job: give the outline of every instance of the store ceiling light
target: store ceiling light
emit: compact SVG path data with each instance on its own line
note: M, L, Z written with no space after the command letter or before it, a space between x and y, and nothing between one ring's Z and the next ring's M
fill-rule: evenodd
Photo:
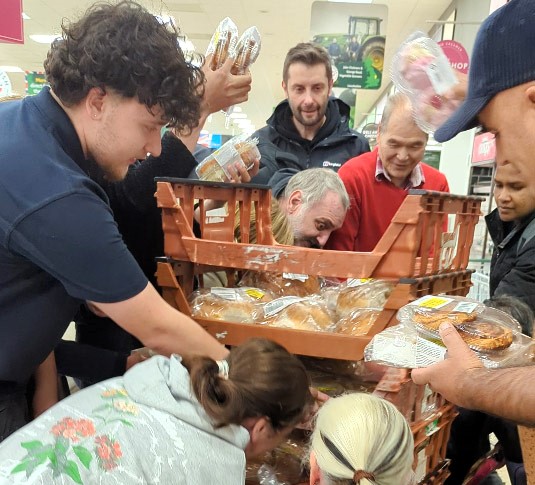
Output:
M24 73L24 70L17 66L0 66L0 72L13 73Z
M246 113L232 112L229 116L234 119L245 119L247 118L247 114Z
M29 20L31 19L28 15L23 12L22 11L22 16L23 20Z
M38 43L45 44L51 44L55 39L60 38L60 36L56 34L48 35L50 34L33 34L29 35L30 39Z

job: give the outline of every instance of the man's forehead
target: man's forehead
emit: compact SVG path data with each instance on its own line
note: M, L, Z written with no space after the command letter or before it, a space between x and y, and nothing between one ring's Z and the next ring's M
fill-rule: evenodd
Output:
M288 71L288 84L295 80L298 76L300 82L304 78L308 79L312 77L312 79L316 82L319 80L327 82L328 80L326 69L325 65L320 63L318 64L309 65L301 62L294 62L289 66Z

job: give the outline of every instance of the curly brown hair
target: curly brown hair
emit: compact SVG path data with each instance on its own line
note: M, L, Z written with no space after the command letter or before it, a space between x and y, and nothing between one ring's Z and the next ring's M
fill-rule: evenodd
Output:
M200 115L200 104L204 89L204 75L201 70L186 59L178 43L180 35L175 26L161 22L140 5L131 1L123 1L117 4L98 3L89 8L83 17L75 22L62 21L62 36L53 42L44 65L47 78L53 91L65 105L71 106L80 102L92 88L110 89L127 98L137 97L152 114L151 108L157 105L162 107L164 121L180 130L197 126Z

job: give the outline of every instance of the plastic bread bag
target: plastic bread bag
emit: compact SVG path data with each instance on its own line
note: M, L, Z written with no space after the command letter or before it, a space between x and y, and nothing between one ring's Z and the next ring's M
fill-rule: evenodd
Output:
M270 326L286 328L297 330L320 331L329 332L333 330L335 325L332 315L319 297L313 297L301 298L293 296L286 296L271 301L264 305L264 323Z
M271 295L259 289L253 288L239 288L211 287L213 288L196 290L190 297L190 303L193 318L217 320L239 323L258 323L263 317L262 304L271 300Z
M214 71L218 69L222 66L229 56L233 58L235 54L236 45L238 40L238 30L234 22L229 17L225 17L219 24L210 41L206 52L206 56L212 55L210 67Z
M246 73L249 68L257 59L261 49L261 37L258 29L254 26L253 26L244 31L237 43L235 50L234 62L230 72L235 75L242 75ZM225 111L226 117L227 126L230 120L230 115L234 111L234 107L231 106Z
M231 69L232 74L237 75L243 75L257 59L261 48L261 38L258 30L254 25L244 31L237 44L235 51L235 58L234 63Z
M444 359L446 348L439 343L431 341L423 336L421 336L415 326L405 323L399 323L401 324L390 327L375 335L366 347L364 351L364 358L365 362L371 362L388 366L402 368L413 368L426 367Z
M247 134L240 134L228 140L225 144L208 156L196 167L196 172L200 180L224 182L231 178L229 167L237 164L248 170L253 166L255 160L259 160L261 157L257 147L258 139L249 137Z
M380 308L364 308L354 310L337 321L335 332L337 333L354 336L360 336L367 335L375 322L381 313L382 309Z
M387 281L368 278L363 279L351 278L340 286L334 309L339 317L343 317L355 310L361 308L377 308L382 309L394 287L393 283Z
M253 271L246 271L238 285L257 287L266 290L279 297L286 296L291 296L304 297L320 293L322 283L322 279L319 277L293 273L277 273Z
M421 32L415 32L405 40L393 57L391 72L393 82L398 89L409 97L412 103L415 122L425 133L432 133L447 120L461 102L447 99L442 96L458 82L453 69L444 53L438 44Z

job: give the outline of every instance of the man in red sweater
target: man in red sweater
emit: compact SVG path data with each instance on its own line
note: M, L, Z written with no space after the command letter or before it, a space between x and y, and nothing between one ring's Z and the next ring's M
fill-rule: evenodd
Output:
M449 188L446 178L441 172L421 162L423 157L428 137L415 123L412 117L412 109L409 99L404 95L399 93L390 97L385 107L378 135L378 145L373 151L354 158L343 164L338 173L345 185L350 198L350 207L341 228L332 233L325 247L328 249L372 252L411 188L448 192Z

